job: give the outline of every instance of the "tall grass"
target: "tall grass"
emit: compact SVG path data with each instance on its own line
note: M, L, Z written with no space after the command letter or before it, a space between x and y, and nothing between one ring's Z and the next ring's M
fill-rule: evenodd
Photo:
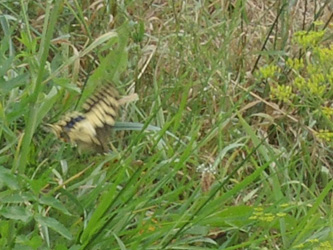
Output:
M1 116L0 143L0 249L332 249L333 242L332 191L332 71L333 65L331 13L329 1L215 1L151 1L97 1L92 3L88 1L2 1L0 11L0 80ZM77 109L104 82L112 82L122 95L137 93L141 99L124 107L118 119L118 126L112 134L112 153L104 155L79 155L75 147L59 141L44 129L44 124L58 120L64 113ZM132 130L120 129L132 122Z

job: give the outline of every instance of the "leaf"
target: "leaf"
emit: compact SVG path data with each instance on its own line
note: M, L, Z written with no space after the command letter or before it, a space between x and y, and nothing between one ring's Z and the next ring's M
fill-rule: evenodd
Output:
M43 196L42 198L41 196L40 203L46 205L47 205L56 209L62 212L67 215L71 215L71 214L61 202L53 197L49 196Z
M243 205L238 206L226 207L221 211L217 211L216 213L212 213L209 217L204 218L198 223L201 225L209 225L213 227L232 227L236 226L242 228L240 227L246 226L251 223L253 222L249 220L249 218L253 211L253 207L244 205Z
M28 82L29 76L28 78L28 74L24 73L26 74L21 74L14 78L9 79L8 81L4 81L4 80L0 78L0 89L3 95L4 94L5 94L11 90L17 87L24 85Z
M121 239L115 234L113 234L116 240L117 240L118 246L119 246L121 250L127 250L126 246L125 245Z
M109 45L108 49L111 50L104 58L100 58L100 64L99 66L90 77L82 93L81 99L80 100L77 107L81 107L84 102L87 98L89 96L94 92L96 88L100 83L100 82L105 80L106 79L110 79L111 82L114 78L113 77L116 73L114 72L118 72L118 66L121 61L122 61L121 58L124 52L119 49L113 49L112 50L111 45L118 37L115 36L108 44Z
M43 102L39 108L38 114L38 118L37 125L39 124L49 111L53 106L56 101L58 96L57 97L57 92L55 87L53 87L43 101Z
M27 208L18 206L8 206L10 207L5 207L0 210L0 215L8 219L16 220L20 220L26 223L27 222L32 218L32 214Z
M49 217L45 217L40 215L36 215L35 218L35 220L41 225L50 228L66 238L66 239L71 240L72 238L72 236L69 230L62 224L58 221L54 219Z
M15 176L7 169L1 166L0 167L0 187L4 185L8 186L10 189L15 190L19 189L19 184L17 180L16 176Z
M111 128L115 131L141 131L146 125L142 123L132 122L116 122L114 126ZM143 130L146 131L151 131L158 132L162 130L161 128L156 126L150 125L149 125ZM165 132L165 133L170 136L182 143L184 145L186 145L186 143L184 142L178 137L172 133L168 131Z
M99 84L107 80L113 82L118 82L120 77L121 73L125 71L127 67L128 54L126 48L128 36L128 32L126 28L127 23L122 27L117 30L117 33L113 32L118 36L111 37L114 38L108 42L99 52L103 51L103 54L110 51L105 57L100 57L100 64L99 66L90 77L85 88L83 92L80 100L77 107L81 107L84 102L94 91ZM112 46L116 40L118 47L114 48Z
M30 191L26 192L20 193L13 193L11 192L6 195L2 196L1 199L1 203L13 203L11 204L19 203L35 201L36 200L34 196L32 195Z

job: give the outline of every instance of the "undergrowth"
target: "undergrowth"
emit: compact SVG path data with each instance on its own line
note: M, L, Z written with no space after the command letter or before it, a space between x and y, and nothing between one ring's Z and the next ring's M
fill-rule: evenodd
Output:
M0 56L0 144L0 249L281 249L333 249L332 191L333 85L332 7L328 1L151 1L0 1ZM120 129L112 132L111 153L103 155L80 155L74 146L59 141L45 129L45 124L57 121L64 113L78 109L94 90L106 82L112 82L122 95L137 93L139 100L122 108L118 121L141 125L134 130Z

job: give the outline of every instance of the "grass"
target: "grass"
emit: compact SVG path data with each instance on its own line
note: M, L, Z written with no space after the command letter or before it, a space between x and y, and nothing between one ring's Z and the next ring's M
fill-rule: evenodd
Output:
M199 1L186 3L179 1L109 1L57 1L53 3L40 1L1 1L0 16L0 82L0 144L0 249L290 249L333 249L332 188L332 135L333 61L330 1L238 1L228 2ZM60 141L43 129L44 124L56 121L66 112L76 109L104 82L112 82L122 95L137 93L141 99L124 107L118 119L119 123L112 135L112 153L104 155L79 155L76 148Z

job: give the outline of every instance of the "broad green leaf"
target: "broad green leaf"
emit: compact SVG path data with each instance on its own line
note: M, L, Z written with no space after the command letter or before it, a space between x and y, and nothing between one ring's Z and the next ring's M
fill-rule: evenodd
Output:
M7 169L1 166L0 167L0 187L4 186L5 185L9 187L9 188L14 190L19 189L19 184L17 180L17 177L14 175Z
M35 216L35 220L41 225L50 228L58 233L67 239L70 240L72 239L72 236L70 232L65 226L55 219L50 217L45 217L38 214L36 215Z
M39 201L40 201L40 203L54 208L62 212L67 215L71 215L71 214L63 204L57 199L53 197L49 196L42 196Z
M0 215L8 219L17 220L19 220L26 223L32 218L32 214L28 208L27 207L19 206L10 206L8 207L4 207L0 209Z

